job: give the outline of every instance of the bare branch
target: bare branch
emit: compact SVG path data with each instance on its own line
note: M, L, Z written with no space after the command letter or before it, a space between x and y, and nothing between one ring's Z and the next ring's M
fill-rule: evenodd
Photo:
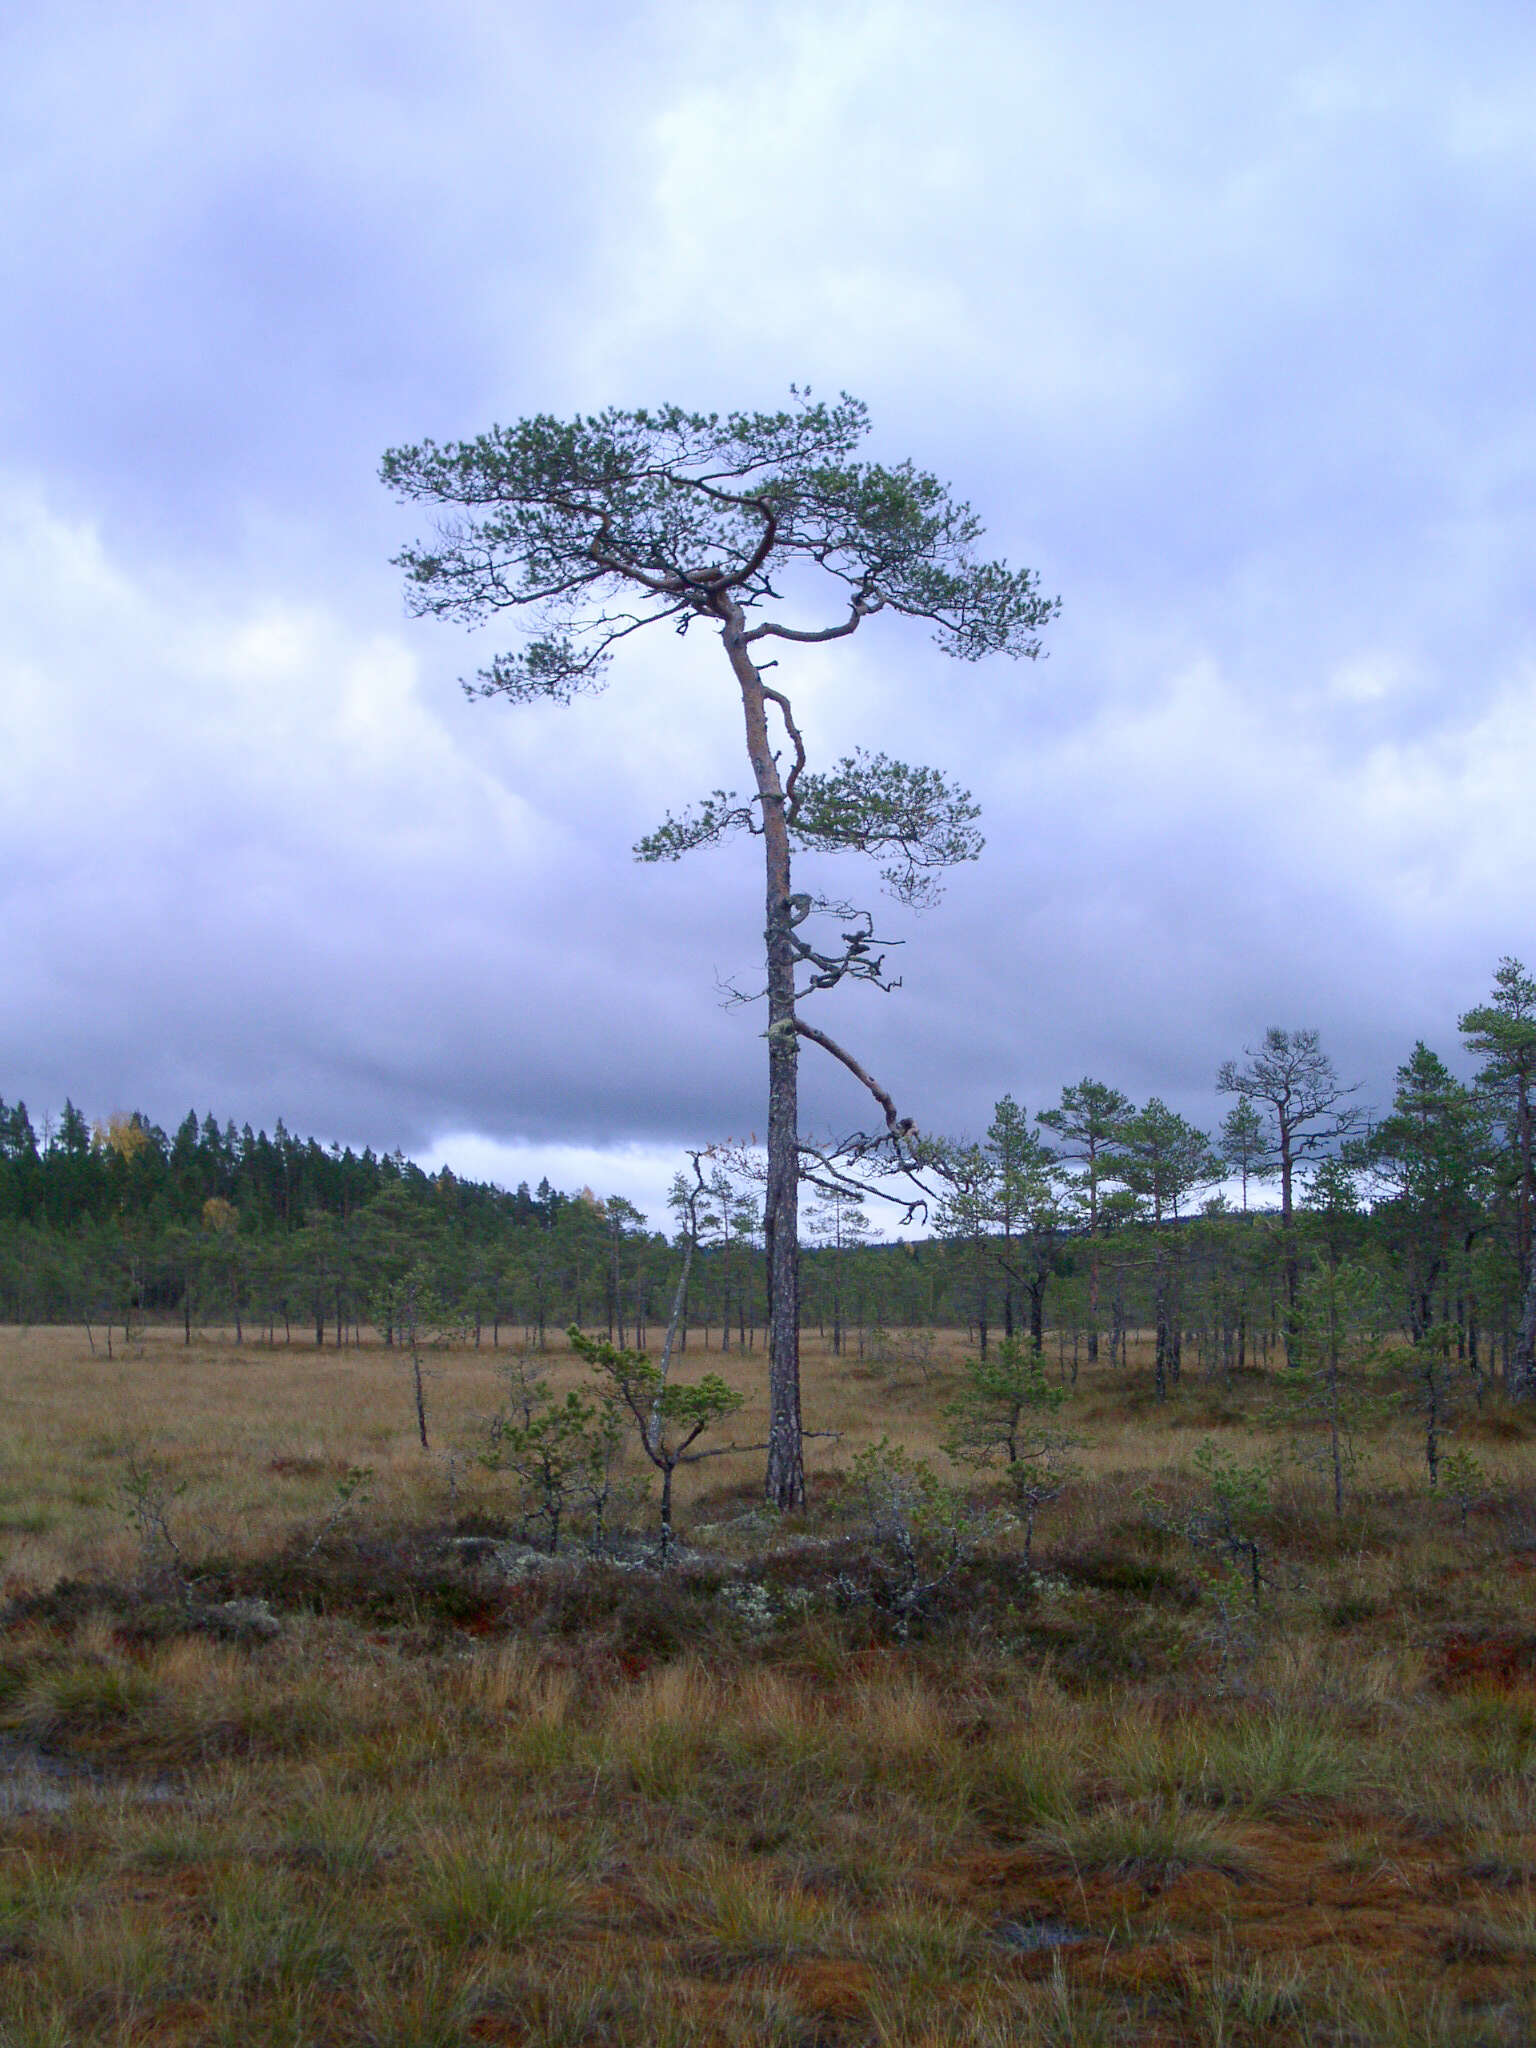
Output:
M796 1032L818 1044L846 1067L872 1094L884 1113L890 1135L902 1139L917 1129L914 1121L900 1117L892 1098L868 1072L853 1055L822 1031L797 1017L793 1020Z
M791 628L771 621L762 622L743 636L743 640L749 643L764 637L774 637L803 644L818 644L849 636L857 630L865 615L864 610L855 602L847 621L840 625L816 630Z
M866 981L888 993L901 986L900 977L883 978L884 953L870 957L872 944L899 945L902 941L875 941L871 913L844 905L834 906L808 896L796 895L789 901L799 914L791 917L790 942L799 961L810 963L818 969L799 996L834 988L845 977ZM844 951L836 956L820 952L798 936L795 928L813 911L828 911L862 920L862 926L841 932Z
M786 813L792 820L795 801L795 786L806 765L807 757L802 736L794 719L790 701L784 694L760 682L763 696L776 704L779 708L788 734L795 748L796 762L786 779L784 791Z
M854 1178L843 1162L859 1163L876 1158L881 1150L892 1143L887 1134L876 1137L856 1134L839 1142L828 1152L801 1136L798 1142L801 1181L825 1193L856 1196L860 1200L871 1197L902 1211L899 1221L902 1226L925 1219L930 1203L939 1199L937 1193L918 1179L919 1164L914 1160L900 1160L874 1169L909 1180L920 1192L912 1197L895 1193L872 1177ZM815 1161L815 1171L806 1167L806 1160Z

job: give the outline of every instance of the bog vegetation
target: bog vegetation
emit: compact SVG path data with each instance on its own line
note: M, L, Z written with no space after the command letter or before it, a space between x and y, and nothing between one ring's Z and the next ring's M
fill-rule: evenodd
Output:
M1273 1031L1221 1073L1232 1109L1218 1135L1085 1080L1035 1119L1006 1097L980 1140L930 1149L943 1197L921 1242L881 1245L845 1196L814 1209L804 1291L807 1503L785 1514L763 1504L765 1286L749 1162L704 1154L680 1181L670 1237L615 1200L488 1187L192 1117L170 1138L139 1116L34 1129L24 1109L5 1111L0 1630L0 2041L17 2042L557 2043L1524 2042L1536 2028L1536 1404L1529 1402L1532 984L1506 961L1490 1004L1461 1020L1481 1073L1470 1085L1418 1046L1385 1113L1366 1115L1311 1033Z
M1273 1366L1190 1371L1159 1401L1153 1333L1132 1331L1094 1364L995 1340L985 1368L962 1332L870 1331L863 1356L807 1341L809 1506L785 1517L762 1507L757 1453L766 1414L760 1359L735 1346L679 1373L697 1405L662 1418L658 1440L726 1453L675 1467L671 1541L663 1546L642 1356L597 1338L494 1352L461 1336L423 1353L433 1449L419 1445L407 1359L377 1337L326 1349L138 1320L110 1358L75 1326L0 1332L8 1448L0 1510L7 1559L1 1689L0 2039L20 2043L531 2043L1523 2042L1536 2024L1535 1425L1463 1359L1446 1377L1438 1486L1428 1483L1412 1347L1351 1341L1339 1366L1348 1431L1343 1513L1334 1512L1325 1409ZM628 1374L635 1408L608 1398Z

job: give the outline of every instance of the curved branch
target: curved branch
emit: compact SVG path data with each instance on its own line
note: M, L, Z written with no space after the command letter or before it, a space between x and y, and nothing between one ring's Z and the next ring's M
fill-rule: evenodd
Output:
M729 576L712 579L723 584L744 581L756 574L766 563L778 538L779 517L770 504L760 496L728 493L717 489L704 479L695 477L685 481L717 502L750 509L758 513L764 521L764 531L753 554L743 567Z
M846 1157L860 1162L868 1157L872 1149L886 1140L845 1140L830 1154L802 1137L798 1142L801 1180L824 1193L877 1199L901 1211L900 1223L903 1227L926 1217L931 1203L937 1199L935 1192L919 1180L914 1164L900 1162L894 1169L920 1190L915 1197L891 1192L872 1179L854 1179L840 1163ZM805 1165L807 1160L815 1162L815 1170Z
M743 636L744 641L751 642L764 637L774 637L805 644L823 643L854 633L867 613L865 608L856 602L847 621L838 626L815 630L793 628L766 621L753 628Z
M796 761L786 780L784 790L786 817L793 818L795 785L806 766L807 758L802 736L795 722L789 700L785 695L763 683L759 677L760 688L764 697L774 702L779 708L788 734L795 748Z
M888 1130L893 1138L905 1138L917 1128L912 1120L901 1118L891 1097L867 1071L854 1056L819 1029L796 1017L793 1021L796 1032L818 1044L843 1064L874 1097L884 1113Z

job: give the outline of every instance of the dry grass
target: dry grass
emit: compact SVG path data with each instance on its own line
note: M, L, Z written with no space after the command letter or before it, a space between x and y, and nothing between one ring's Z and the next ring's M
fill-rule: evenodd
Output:
M882 1434L935 1456L959 1340L918 1361L834 1361L807 1345L807 1422L844 1435L814 1443L813 1510L780 1529L752 1513L758 1459L718 1460L689 1475L679 1514L698 1555L676 1572L577 1566L511 1583L446 1547L454 1530L497 1527L507 1501L472 1455L500 1390L490 1349L444 1357L428 1388L435 1451L419 1452L405 1379L388 1352L265 1348L152 1330L129 1358L91 1357L82 1333L0 1331L7 1456L0 1474L0 1549L8 1596L0 1660L0 2044L40 2044L713 2044L1296 2043L1517 2043L1536 2037L1536 1446L1523 1418L1484 1410L1482 1455L1500 1482L1467 1536L1418 1486L1409 1431L1374 1437L1343 1527L1299 1476L1279 1486L1263 1532L1275 1572L1258 1616L1236 1605L1215 1561L1148 1516L1143 1489L1187 1500L1192 1450L1209 1434L1249 1454L1235 1411L1264 1399L1191 1382L1159 1410L1140 1370L1086 1369L1068 1416L1089 1445L1081 1478L1041 1524L1033 1582L1003 1537L985 1546L922 1633L903 1647L830 1591L859 1534L837 1508L836 1471ZM164 1548L130 1530L123 1487L132 1465L148 1474L204 1604L259 1593L282 1615L275 1640L221 1641L195 1626ZM762 1357L709 1354L750 1396L740 1435L758 1435ZM372 1490L307 1559L350 1467L373 1466Z

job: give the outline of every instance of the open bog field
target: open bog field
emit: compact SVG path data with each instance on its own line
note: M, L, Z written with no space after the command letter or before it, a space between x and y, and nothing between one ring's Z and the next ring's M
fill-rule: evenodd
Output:
M1416 1417L1375 1403L1358 1420L1342 1516L1335 1515L1309 1426L1282 1419L1263 1375L1216 1385L1193 1372L1159 1405L1146 1361L1085 1367L1054 1420L1077 1440L1075 1478L1040 1511L1030 1571L1016 1518L975 1519L957 1494L861 1490L849 1477L860 1450L884 1436L927 1458L980 1509L1008 1502L1002 1472L951 1471L940 1450L963 1349L959 1338L887 1337L860 1361L806 1343L811 1508L778 1522L755 1509L760 1453L714 1459L679 1474L679 1554L663 1572L645 1550L656 1507L618 1489L609 1556L541 1560L524 1545L514 1482L483 1462L489 1418L507 1406L506 1348L423 1353L430 1450L421 1450L408 1366L399 1350L284 1348L152 1329L110 1359L78 1329L1 1330L0 2044L702 2044L1521 2043L1536 2039L1536 1421L1459 1380L1448 1390L1461 1477L1430 1495ZM719 1371L750 1396L724 1435L760 1437L762 1355L701 1353L695 1340L679 1369ZM545 1361L556 1394L591 1377L563 1348ZM904 1544L933 1589L900 1608Z

